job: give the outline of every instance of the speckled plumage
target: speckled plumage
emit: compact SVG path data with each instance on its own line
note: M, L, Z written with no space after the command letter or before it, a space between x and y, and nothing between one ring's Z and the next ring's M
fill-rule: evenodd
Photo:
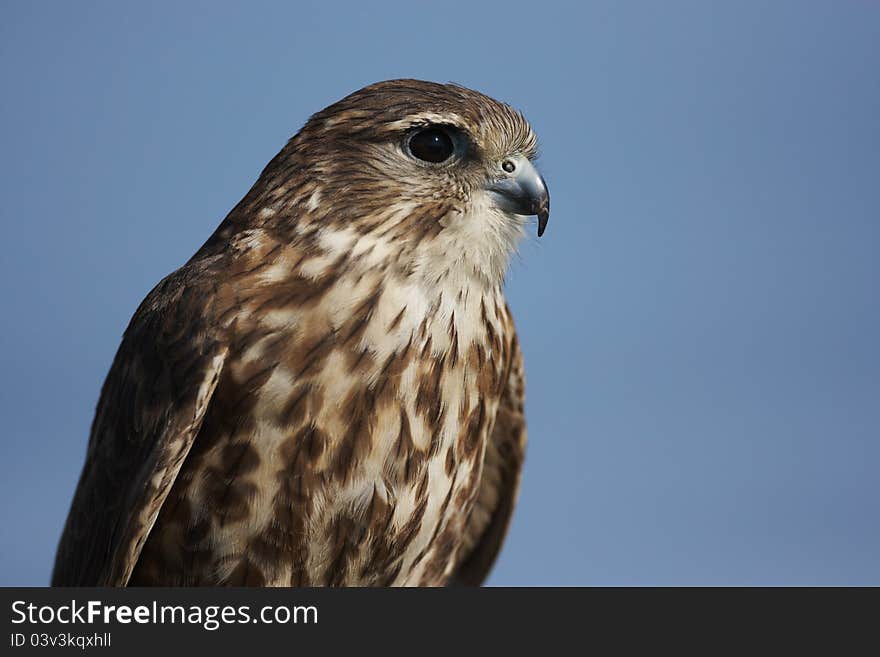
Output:
M83 471L58 552L53 579L55 585L407 585L480 584L499 550L514 504L525 445L523 366L514 327L501 290L508 259L522 233L524 217L498 210L479 185L490 163L512 152L534 158L536 138L522 116L505 105L461 87L401 79L364 88L314 116L265 169L256 184L190 261L151 291L131 321L101 393ZM454 126L470 137L469 157L452 167L419 167L401 149L401 137L417 126L436 123Z

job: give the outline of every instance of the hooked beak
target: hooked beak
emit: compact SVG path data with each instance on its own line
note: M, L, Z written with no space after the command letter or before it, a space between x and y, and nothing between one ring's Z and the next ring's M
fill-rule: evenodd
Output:
M538 237L542 236L549 220L549 191L543 178L531 162L521 154L505 159L506 168L501 178L491 181L487 188L495 199L498 207L505 211L523 215L537 215L538 221ZM509 166L513 165L512 170L508 171Z

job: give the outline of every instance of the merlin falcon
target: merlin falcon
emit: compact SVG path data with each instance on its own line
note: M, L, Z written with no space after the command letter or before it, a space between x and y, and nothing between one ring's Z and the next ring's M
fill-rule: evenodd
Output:
M526 440L523 361L502 288L509 260L533 215L540 237L549 219L549 192L535 165L537 139L524 117L509 106L461 86L396 79L367 86L314 115L266 167L257 181L196 254L151 291L132 317L100 393L83 468L58 549L51 583L69 586L407 586L478 585L485 579L500 549L517 496Z

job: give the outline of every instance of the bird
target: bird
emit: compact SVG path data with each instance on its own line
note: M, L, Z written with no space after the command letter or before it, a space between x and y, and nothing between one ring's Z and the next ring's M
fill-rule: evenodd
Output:
M264 169L255 183L190 260L155 286L133 314L100 392L82 470L58 547L51 582L57 586L477 586L484 582L500 550L517 499L526 443L523 357L503 288L509 262L535 216L540 237L549 219L549 190L535 164L538 138L523 115L509 105L462 86L400 78L368 85L311 116Z

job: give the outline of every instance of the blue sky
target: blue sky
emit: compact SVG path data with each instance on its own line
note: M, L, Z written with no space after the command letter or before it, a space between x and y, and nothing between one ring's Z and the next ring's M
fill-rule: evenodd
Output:
M189 257L255 180L261 169L312 113L369 82L396 77L456 81L523 109L541 139L540 165L554 198L550 226L540 242L532 235L513 262L507 288L527 362L530 444L518 509L491 584L880 584L880 266L880 5L868 2L679 2L211 3L15 2L0 7L0 190L3 245L0 263L0 416L3 420L0 460L0 584L44 585L81 463L98 391L132 312L152 286Z

